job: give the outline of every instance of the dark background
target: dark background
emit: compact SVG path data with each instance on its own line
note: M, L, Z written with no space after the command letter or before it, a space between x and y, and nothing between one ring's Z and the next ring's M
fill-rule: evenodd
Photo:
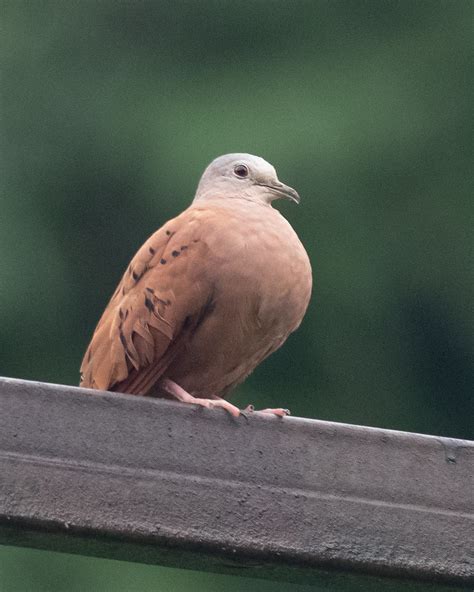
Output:
M456 437L473 437L472 323L473 253L471 70L472 6L471 1L323 1L269 2L192 1L164 2L7 0L0 2L2 17L0 276L0 375L76 385L81 358L95 325L131 256L152 232L190 203L200 174L211 159L225 152L245 151L262 156L275 165L282 180L297 188L303 198L300 208L284 203L277 205L298 232L310 255L314 272L314 295L303 325L281 350L268 359L235 394L236 405L289 406L295 415ZM241 579L5 548L0 553L0 590L227 590L289 590L292 586L258 583Z

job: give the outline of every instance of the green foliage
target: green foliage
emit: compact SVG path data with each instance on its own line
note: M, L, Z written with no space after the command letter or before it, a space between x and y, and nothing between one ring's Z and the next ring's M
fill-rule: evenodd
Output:
M282 405L303 416L451 436L472 437L472 368L470 364L472 307L472 146L470 66L472 4L468 1L269 1L92 2L3 0L2 5L2 155L0 237L0 374L21 378L77 384L80 359L99 316L133 253L156 228L188 205L203 167L215 156L230 151L255 152L275 164L282 180L296 187L302 196L302 206L280 205L307 247L314 269L314 296L302 328L248 380L235 396L236 404Z
M0 547L0 591L5 592L169 592L220 592L224 591L229 592L287 592L291 590L298 592L319 592L319 587L274 582L191 571L166 568L72 555L10 547Z

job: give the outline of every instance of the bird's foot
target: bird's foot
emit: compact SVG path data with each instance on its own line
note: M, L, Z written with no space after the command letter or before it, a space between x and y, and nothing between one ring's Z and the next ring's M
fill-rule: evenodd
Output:
M161 389L169 395L179 401L185 403L198 405L210 409L222 408L235 417L239 417L241 413L238 408L222 398L216 397L212 399L198 398L193 396L172 380L166 378L161 380L160 385Z
M262 413L266 413L275 415L279 417L284 417L292 415L289 409L279 408L267 408L262 410L258 410L258 412ZM244 412L250 413L255 412L255 409L253 405L249 405L245 408Z
M193 398L192 404L193 403L209 409L221 408L225 410L235 417L239 417L241 413L238 407L237 407L222 398L210 399Z

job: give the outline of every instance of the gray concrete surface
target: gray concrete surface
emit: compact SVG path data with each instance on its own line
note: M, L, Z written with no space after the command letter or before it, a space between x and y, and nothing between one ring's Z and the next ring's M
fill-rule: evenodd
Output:
M473 500L474 442L297 418L282 419L258 414L236 419L220 410L213 411L164 401L12 379L0 379L0 542L183 567L302 582L350 582L354 590L380 589L380 576L421 584L436 583L452 586L471 586L474 571L473 552L474 529Z

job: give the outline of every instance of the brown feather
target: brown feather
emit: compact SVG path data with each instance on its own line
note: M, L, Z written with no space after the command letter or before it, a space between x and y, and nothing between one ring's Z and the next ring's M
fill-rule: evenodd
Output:
M169 222L148 239L132 260L101 318L85 355L81 368L81 385L85 387L141 394L150 390L174 357L186 335L181 332L186 319L198 316L200 309L207 302L203 289L203 279L194 266L189 266L190 253L199 258L206 246L193 236L198 227L199 212L188 210L176 219Z
M311 269L305 250L288 222L274 209L246 201L227 199L196 203L168 223L148 239L132 260L101 318L86 352L81 368L82 386L143 395L154 393L161 376L173 380L192 395L205 398L224 395L243 380L263 359L280 346L299 325L306 309L311 291Z

